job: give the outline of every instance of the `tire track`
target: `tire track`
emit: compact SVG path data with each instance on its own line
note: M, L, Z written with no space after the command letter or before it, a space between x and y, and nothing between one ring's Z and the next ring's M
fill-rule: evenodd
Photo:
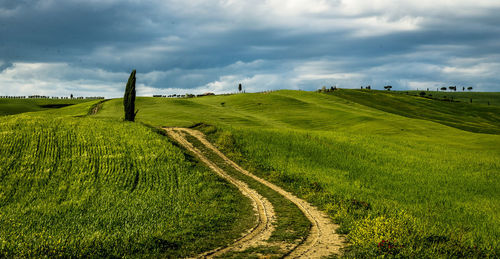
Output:
M290 248L285 258L319 258L333 254L340 255L340 250L344 244L344 237L335 233L339 226L337 224L333 224L327 215L310 204L306 201L299 198L276 185L252 174L228 158L219 150L208 141L202 133L196 130L185 128L163 128L175 139L180 138L179 142L194 153L201 159L215 171L214 167L221 171L216 173L227 176L235 181L239 181L230 176L202 155L200 151L193 147L179 132L183 132L185 134L189 134L196 138L204 145L220 157L235 169L243 174L248 176L279 193L287 199L294 203L308 219L312 225L310 232L305 241L298 245ZM251 239L248 241L241 239L226 248L218 250L217 255L220 255L227 251L232 250L233 245L249 247L256 243ZM265 198L257 194L257 197ZM172 135L177 134L177 138ZM262 238L257 242L262 242ZM254 228L249 234L256 229ZM250 242L250 244L245 243Z
M272 224L275 218L275 214L272 204L265 198L253 189L249 188L247 184L229 175L214 163L208 159L183 136L182 129L170 128L164 128L168 135L170 136L180 144L193 153L205 164L219 175L237 187L241 193L251 199L254 210L257 215L257 221L254 227L249 230L227 247L220 247L202 254L197 257L200 258L210 258L218 256L230 251L236 251L243 250L249 247L256 246L263 244L265 240L269 239L274 229Z

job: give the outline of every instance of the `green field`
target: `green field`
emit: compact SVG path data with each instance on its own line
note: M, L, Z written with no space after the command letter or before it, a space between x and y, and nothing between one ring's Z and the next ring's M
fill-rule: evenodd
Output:
M101 120L80 116L87 113L92 102L58 109L59 115L54 115L56 110L8 116L0 119L0 257L90 257L157 256L178 257L194 255L230 242L253 224L252 209L248 200L242 198L238 190L216 176L206 168L197 164L164 136L141 124Z
M376 246L383 240L394 242L396 248L386 253L404 256L430 257L455 256L461 257L498 255L500 235L500 178L500 136L493 134L482 134L478 132L498 133L500 108L469 105L465 108L459 104L379 91L365 92L353 90L344 90L331 94L290 91L280 91L267 94L245 94L185 99L139 98L137 120L157 126L189 126L199 122L216 126L218 130L210 135L211 139L234 159L266 178L302 196L328 211L335 220L341 223L343 232L347 233L352 245L346 255L372 257L382 252ZM119 119L120 99L107 102L98 117ZM391 102L379 102L391 99L397 99ZM429 111L421 112L425 107Z
M92 102L96 100L84 99L14 99L0 98L0 116L7 115L17 114L27 112L33 112L46 110L50 109L59 108L66 106L87 102Z
M341 232L347 234L349 242L345 255L349 257L498 257L500 252L500 126L498 94L481 94L482 100L491 99L491 105L433 100L399 92L341 90L326 94L311 92L285 90L270 93L229 95L186 99L137 98L137 123L123 123L123 100L116 99L103 103L99 114L89 117L84 116L95 103L87 103L35 113L0 118L2 182L0 213L1 226L10 226L0 230L0 246L4 254L25 251L41 254L48 248L70 255L103 247L102 255L123 255L135 249L136 254L156 254L191 255L215 246L216 235L235 234L249 222L235 221L250 209L236 191L185 155L164 136L145 126L197 126L231 158L257 174L314 203L341 224ZM53 239L45 237L38 239L40 221L51 223L51 234L68 239L62 249ZM177 244L162 250L155 238ZM187 187L180 194L168 192L174 184ZM117 227L123 221L133 222L130 232ZM16 249L15 235L23 236L22 249ZM392 244L391 248L377 246L384 240ZM140 210L150 203L150 215ZM49 121L36 116L53 116ZM154 154L162 154L163 159L153 158ZM186 208L189 212L179 211L174 208Z

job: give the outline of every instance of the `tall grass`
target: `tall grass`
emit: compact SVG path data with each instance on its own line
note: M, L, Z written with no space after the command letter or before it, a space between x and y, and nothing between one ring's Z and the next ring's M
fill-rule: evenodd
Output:
M500 216L500 182L497 174L500 170L499 152L497 147L500 142L500 136L490 137L475 136L461 137L457 135L455 141L469 144L450 143L451 137L415 136L404 134L397 136L368 135L346 132L260 130L241 128L230 128L235 149L241 151L240 161L257 170L261 175L298 193L325 209L342 225L352 244L352 256L377 256L379 242L386 240L392 241L399 256L493 256L499 254Z

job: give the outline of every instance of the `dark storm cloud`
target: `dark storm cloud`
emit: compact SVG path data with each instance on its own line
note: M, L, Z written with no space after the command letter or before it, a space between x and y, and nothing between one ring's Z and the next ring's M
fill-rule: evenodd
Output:
M16 5L10 4L9 14L0 17L0 32L8 37L2 37L1 50L2 58L15 62L20 61L48 62L57 61L69 61L75 62L77 57L83 56L102 44L125 45L139 45L155 38L154 31L139 29L146 21L133 12L137 7L130 4L122 5L101 3L97 2L92 3L65 1L25 1Z
M245 81L254 87L315 89L322 84L338 84L344 87L357 87L362 84L393 84L398 88L414 88L418 86L459 83L476 85L483 90L500 90L497 85L498 77L494 70L500 67L500 30L499 5L488 1L456 1L452 3L436 4L426 0L402 2L396 6L390 1L382 1L376 4L369 1L332 2L310 1L240 1L162 1L72 0L0 1L0 80L4 80L1 91L7 92L5 82L14 85L24 84L19 75L28 77L44 67L56 69L57 82L41 75L36 77L39 82L56 87L69 82L77 88L86 89L95 85L113 85L109 91L119 93L119 84L131 69L137 68L143 84L151 90L168 88L224 91L238 81Z

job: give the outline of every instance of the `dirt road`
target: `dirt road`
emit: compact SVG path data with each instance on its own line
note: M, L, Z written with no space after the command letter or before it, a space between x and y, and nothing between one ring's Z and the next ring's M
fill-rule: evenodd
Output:
M309 220L312 226L306 240L300 244L289 248L286 258L318 258L334 254L340 254L340 249L344 243L343 237L335 233L338 225L332 223L328 216L304 200L297 197L278 186L256 176L244 169L228 158L207 140L201 132L192 129L182 128L164 128L168 135L194 154L211 169L237 187L243 194L251 199L255 210L258 216L255 226L233 243L226 247L213 250L200 255L200 257L209 257L220 256L229 251L234 251L263 244L271 236L273 229L272 223L276 217L272 205L268 200L253 189L249 188L247 184L235 178L228 174L214 163L205 157L201 151L196 148L186 139L185 134L189 134L197 139L204 145L224 160L224 162L231 166L238 171L252 178L277 192L295 204Z

